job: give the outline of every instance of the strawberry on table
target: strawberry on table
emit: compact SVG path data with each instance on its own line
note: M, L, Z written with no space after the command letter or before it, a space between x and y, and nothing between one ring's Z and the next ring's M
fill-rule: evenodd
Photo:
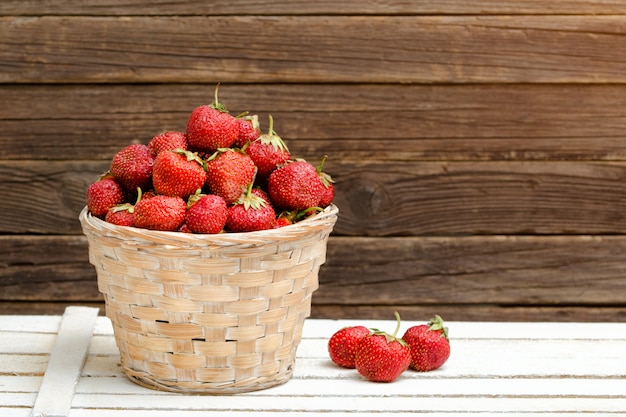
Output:
M156 192L163 195L176 196L186 198L203 187L206 181L206 162L195 153L181 149L167 150L159 153L154 162L153 175L153 184Z
M400 315L396 312L397 325L393 335L374 329L371 334L362 338L357 347L355 357L355 365L358 372L369 380L376 382L392 382L406 370L409 368L411 360L410 348L407 343L396 335L400 327Z
M231 148L222 149L222 147L207 160L207 175L206 184L210 189L212 193L223 197L227 204L231 204L235 202L244 191L249 183L254 179L256 168L251 158L246 154Z
M411 368L423 372L437 369L443 365L449 357L450 353L450 345L448 335L448 330L440 316L437 315L429 321L429 323L411 327L404 334L403 339L409 344L411 351Z
M174 231L178 230L185 220L186 210L186 202L180 197L176 197L160 195L155 196L147 199L143 198L135 205L134 222L135 227L164 231Z
M142 144L131 144L116 153L111 162L110 172L117 181L121 183L126 190L134 192L138 187L145 188L149 188L153 170L154 158L147 146Z
M102 176L88 187L86 191L86 200L87 206L92 215L102 218L106 215L109 209L124 202L125 198L125 194L122 186L107 173Z
M198 107L193 110L187 122L186 133L188 142L191 149L207 152L212 152L220 148L227 148L233 145L238 138L240 129L239 123L235 117L228 113L224 105L218 101L218 85L215 90L215 101L210 105L203 105Z
M329 356L334 363L342 367L353 369L355 368L355 359L356 349L360 341L371 333L369 329L363 326L352 326L343 328L334 333L329 340L328 347Z
M212 194L206 195L200 194L196 194L189 197L188 206L185 220L185 224L191 233L214 234L221 232L226 224L228 215L226 203L222 197Z

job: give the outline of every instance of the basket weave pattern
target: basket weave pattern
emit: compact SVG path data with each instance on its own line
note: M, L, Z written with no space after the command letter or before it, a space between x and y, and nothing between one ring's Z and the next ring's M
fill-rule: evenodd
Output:
M291 377L305 318L310 315L312 293L318 288L318 270L325 260L327 239L337 219L337 209L334 205L317 215L288 227L258 232L200 235L172 232L160 232L112 225L90 215L85 207L79 217L89 244L89 257L97 272L99 291L104 295L107 316L111 319L125 374L139 385L175 392L216 394L235 393L267 388L286 382Z

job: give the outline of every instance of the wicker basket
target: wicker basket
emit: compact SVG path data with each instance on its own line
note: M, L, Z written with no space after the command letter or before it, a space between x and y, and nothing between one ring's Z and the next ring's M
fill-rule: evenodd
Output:
M129 227L115 226L90 215L85 207L79 216L89 243L89 260L96 268L99 290L104 295L107 316L111 319L124 370L129 379L143 386L174 392L203 394L228 394L264 389L287 382L292 374L305 318L309 316L312 294L318 287L318 270L325 260L327 240L337 219L337 207L332 205L324 211L299 223L278 229L257 232L208 235L153 231Z

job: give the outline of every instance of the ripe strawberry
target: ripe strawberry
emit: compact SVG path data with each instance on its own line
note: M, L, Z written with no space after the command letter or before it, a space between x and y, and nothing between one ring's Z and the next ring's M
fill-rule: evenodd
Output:
M134 226L134 209L135 205L130 203L125 203L123 204L119 204L109 209L106 215L105 220L106 222L120 226ZM138 187L137 194L136 203L143 199L147 199L152 197L151 193L142 194L142 190Z
M203 187L206 181L206 162L200 158L195 153L179 149L160 152L155 159L153 173L153 184L156 192L163 195L176 196L186 198Z
M411 368L420 371L430 371L440 367L448 360L450 353L450 345L448 337L448 329L444 325L442 318L437 315L426 324L410 327L404 334L403 339L410 345L411 353Z
M334 333L329 340L328 345L328 350L331 360L339 366L352 369L355 368L355 359L356 349L361 339L370 334L370 330L363 326L354 326L350 327L346 327Z
M293 221L286 217L283 217L279 216L279 218L278 216L274 225L274 228L278 228L287 226L293 224Z
M118 205L109 209L106 215L105 220L106 222L120 226L134 226L134 206L129 203Z
M228 215L226 203L222 197L212 194L208 195L196 194L189 197L188 206L185 221L186 227L193 233L213 234L218 233L225 227Z
M326 188L318 175L315 167L307 161L301 160L296 160L289 162L273 171L270 175L268 181L268 190L270 197L277 207L287 210L304 210L318 205Z
M237 117L236 119L239 125L239 134L237 139L234 144L237 147L242 148L248 143L255 141L261 134L259 126L258 115L251 115L253 116Z
M210 105L203 105L198 107L193 110L188 120L186 131L188 142L191 149L200 151L211 152L221 148L227 148L233 145L238 138L240 129L239 124L236 118L229 114L224 105L218 101L218 85L215 90L215 101Z
M292 157L286 145L273 129L273 119L271 115L269 117L269 126L268 133L261 135L257 139L253 141L245 148L245 152L251 157L258 169L258 177L265 180L279 165L283 164Z
M177 131L169 131L157 135L152 138L147 145L152 154L156 157L161 151L179 149L188 150L188 142L185 133Z
M135 206L134 221L135 227L154 230L169 231L176 231L183 223L185 219L186 209L186 202L180 197L175 197L162 195L158 195L147 199L142 198Z
M324 163L327 158L325 155L321 162L316 169L317 173L325 187L325 189L318 204L319 207L324 208L331 204L334 199L335 192L334 181L331 176L323 171L323 167Z
M223 197L228 205L234 203L241 195L247 186L254 178L256 169L252 160L247 154L239 152L233 149L223 149L218 151L211 156L207 162L207 176L206 185L211 189L212 193Z
M380 382L392 382L409 367L411 360L410 352L408 344L401 339L395 337L400 327L400 316L396 311L397 327L392 335L373 329L373 333L365 337L358 343L355 356L355 364L357 371L371 381Z
M100 179L90 185L89 186L86 191L86 201L88 209L93 216L104 218L108 210L113 207L124 202L125 196L122 186L108 174L104 174Z
M117 152L113 158L111 164L110 172L119 183L128 191L134 192L138 187L145 188L149 188L149 184L151 179L154 161L154 157L146 145L140 144L132 144Z
M245 232L272 229L276 221L276 214L271 204L264 198L252 192L252 182L250 182L246 190L233 205L228 208L228 217L226 227L230 232Z

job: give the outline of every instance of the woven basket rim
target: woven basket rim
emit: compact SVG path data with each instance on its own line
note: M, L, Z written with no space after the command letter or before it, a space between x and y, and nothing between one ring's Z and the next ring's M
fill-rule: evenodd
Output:
M157 241L167 244L187 246L204 246L213 244L218 245L265 244L272 239L284 240L292 237L296 239L303 235L320 228L332 227L337 220L338 208L335 204L331 204L321 212L296 223L279 228L250 232L230 232L214 234L200 234L164 231L159 231L128 226L120 226L112 224L92 215L86 205L80 213L79 218L85 233L96 232L124 239L152 241Z

